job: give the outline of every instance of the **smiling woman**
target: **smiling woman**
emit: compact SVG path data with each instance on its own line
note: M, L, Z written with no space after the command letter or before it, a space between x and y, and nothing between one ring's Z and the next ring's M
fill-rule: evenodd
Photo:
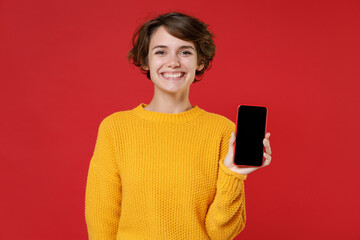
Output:
M190 85L194 82L196 71L201 71L205 64L197 65L197 56L194 44L172 36L167 31L162 25L153 33L150 41L147 65L142 66L143 69L150 72L150 79L154 82L155 93L159 93L161 91L166 91L172 93L178 93L185 92L185 94L189 91Z
M154 95L152 100L145 109L151 111L171 113L176 113L191 109L192 107L189 100L189 93L191 84L199 81L195 76L200 76L210 67L215 54L215 46L212 39L213 35L208 29L206 24L196 18L180 13L173 12L161 15L145 23L135 32L132 40L133 46L128 55L129 61L140 68L154 84Z
M235 129L235 123L223 116L205 111L196 105L192 105L189 100L189 90L196 77L202 75L211 65L215 52L212 36L203 22L192 17L179 13L168 13L147 22L136 31L133 38L133 47L128 56L129 60L141 69L154 84L154 95L150 104L142 103L130 110L113 113L101 122L94 152L90 164L86 189L85 215L90 239L233 239L245 226L246 217L244 183L247 176L232 166L234 139L231 134Z
M189 43L196 53L197 57L197 64L199 65L203 64L204 67L200 70L195 71L197 76L202 75L205 71L211 67L211 63L215 55L215 46L212 39L213 35L207 28L206 24L199 20L190 16L180 13L171 13L167 14L164 14L154 19L147 22L138 28L133 37L133 47L128 55L128 59L137 66L142 68L150 80L150 75L148 70L143 68L148 65L148 56L150 41L154 32L160 27L165 28L166 32L171 36ZM195 79L194 82L199 81Z

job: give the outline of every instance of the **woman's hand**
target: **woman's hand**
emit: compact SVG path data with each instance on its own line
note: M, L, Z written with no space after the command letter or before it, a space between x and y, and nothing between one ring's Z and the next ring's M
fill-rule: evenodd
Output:
M271 151L269 138L270 136L270 132L266 133L265 137L263 140L263 144L265 148L264 156L266 160L264 162L262 166L258 167L248 167L238 166L233 163L234 148L235 138L236 140L235 133L233 132L231 133L231 137L229 140L229 149L223 163L227 167L231 170L240 174L246 175L260 168L267 166L271 163Z

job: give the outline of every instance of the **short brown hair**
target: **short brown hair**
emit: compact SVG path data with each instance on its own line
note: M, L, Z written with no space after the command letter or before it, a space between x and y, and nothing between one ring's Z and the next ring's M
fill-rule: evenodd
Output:
M152 33L160 26L164 26L167 31L173 36L180 39L194 43L197 53L198 65L205 64L201 71L196 70L196 76L201 76L206 70L211 68L212 61L215 55L215 46L212 38L214 35L207 29L208 25L201 21L193 17L177 12L173 12L160 15L157 18L147 21L136 30L132 39L132 46L133 46L128 55L128 60L142 70L150 80L150 75L149 70L144 70L144 67L148 65L148 54L150 41ZM200 81L195 78L194 83Z

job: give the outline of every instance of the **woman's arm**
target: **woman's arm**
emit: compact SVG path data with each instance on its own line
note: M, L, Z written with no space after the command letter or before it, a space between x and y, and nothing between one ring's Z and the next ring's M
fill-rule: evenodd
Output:
M89 238L91 240L115 240L118 228L118 224L120 215L121 199L121 183L117 168L113 134L111 130L111 123L109 118L105 118L101 123L99 128L98 135L93 156L91 159L87 179L85 201L85 216Z
M225 137L222 140L220 150L219 170L217 184L216 194L213 202L210 206L205 221L206 229L208 234L212 240L218 239L225 240L234 238L244 229L246 220L245 198L244 181L246 179L246 175L239 174L228 169L223 163L229 149L229 142L231 131L229 130Z
M214 200L209 209L206 219L206 228L211 239L233 239L244 229L246 220L245 199L244 181L248 174L260 168L267 166L271 163L271 150L269 138L271 133L266 133L263 143L265 150L264 155L265 159L264 164L260 167L242 167L234 165L233 161L233 157L235 137L235 133L230 130L222 140L220 149L220 156L219 169L216 194ZM233 124L233 128L235 129L235 124Z

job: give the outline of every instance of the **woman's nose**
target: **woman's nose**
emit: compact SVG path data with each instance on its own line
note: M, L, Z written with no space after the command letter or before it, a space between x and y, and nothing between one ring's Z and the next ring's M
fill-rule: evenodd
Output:
M178 56L174 55L176 56L173 55L171 57L170 55L167 63L168 68L169 67L178 67L180 66L180 62Z

